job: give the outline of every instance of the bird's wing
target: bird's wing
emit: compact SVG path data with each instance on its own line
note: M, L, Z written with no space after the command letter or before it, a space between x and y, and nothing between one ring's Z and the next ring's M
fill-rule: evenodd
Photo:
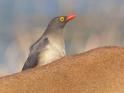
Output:
M24 70L35 67L37 65L38 61L38 59L37 54L35 54L30 56L29 56L26 61L22 69L23 70Z
M23 70L24 70L35 67L36 65L37 67L38 62L38 58L39 54L43 51L45 47L49 42L48 38L46 36L45 38L41 38L41 39L35 42L38 42L32 45L34 46L31 46L30 51L29 57L27 59L22 69Z

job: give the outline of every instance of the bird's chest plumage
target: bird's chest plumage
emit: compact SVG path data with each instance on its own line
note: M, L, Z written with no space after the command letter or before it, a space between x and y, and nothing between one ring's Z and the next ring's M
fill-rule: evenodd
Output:
M49 43L46 47L45 45L44 51L41 52L39 56L38 65L39 66L47 64L52 62L56 60L65 56L65 49L63 44L63 46L55 43Z

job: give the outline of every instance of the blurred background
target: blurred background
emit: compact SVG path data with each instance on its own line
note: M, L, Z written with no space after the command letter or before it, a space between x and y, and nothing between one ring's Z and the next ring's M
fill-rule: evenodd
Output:
M72 55L86 51L90 50L91 49L104 46L115 45L124 46L124 0L0 0L0 76L15 73L20 71L28 55L30 45L34 42L41 36L47 25L52 18L57 16L60 15L65 15L74 14L78 17L71 22L67 24L64 30L65 35L66 49L67 55Z

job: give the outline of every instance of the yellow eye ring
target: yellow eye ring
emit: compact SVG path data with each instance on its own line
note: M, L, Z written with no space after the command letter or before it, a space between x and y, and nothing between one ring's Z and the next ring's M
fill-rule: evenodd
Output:
M65 18L64 20L64 17L61 17L59 18L60 22L64 22Z

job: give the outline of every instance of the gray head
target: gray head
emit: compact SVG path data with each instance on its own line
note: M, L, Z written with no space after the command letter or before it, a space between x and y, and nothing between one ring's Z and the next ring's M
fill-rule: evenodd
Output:
M67 16L59 16L52 19L48 25L48 28L63 29L66 23L75 18L75 15L71 15Z

